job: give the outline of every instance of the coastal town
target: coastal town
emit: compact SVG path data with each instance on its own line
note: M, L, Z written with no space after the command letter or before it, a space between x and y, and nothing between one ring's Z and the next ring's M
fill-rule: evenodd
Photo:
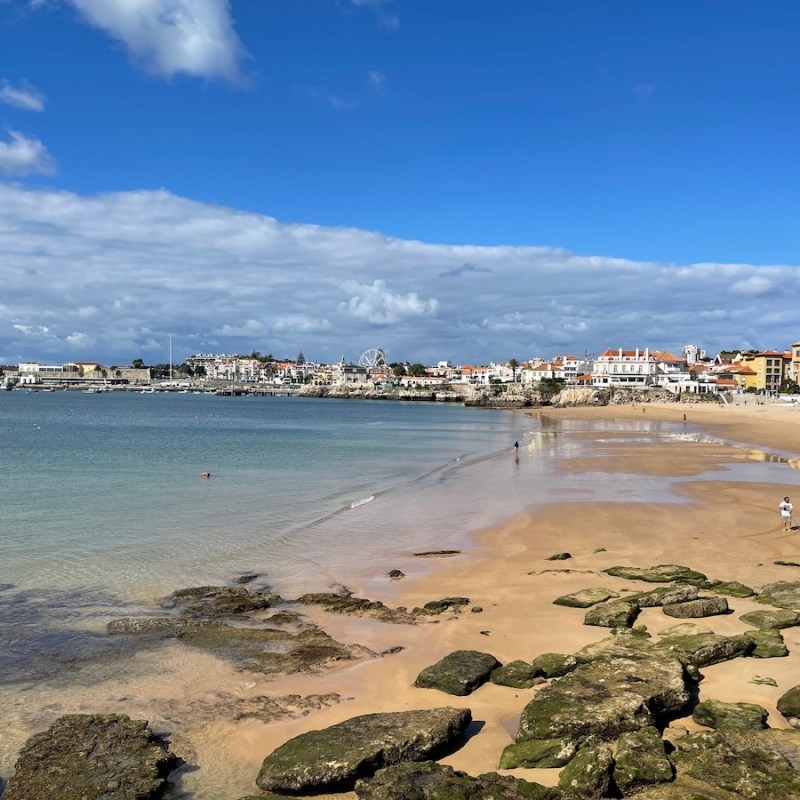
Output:
M129 365L106 365L91 361L76 361L55 365L32 361L0 367L0 387L33 390L79 389L86 391L123 390L146 391L205 391L213 393L282 393L294 391L311 395L325 387L346 387L384 391L400 389L463 393L484 387L506 388L515 384L532 389L574 387L605 389L659 389L674 395L718 395L749 392L761 395L796 394L800 380L800 340L785 349L721 351L712 356L696 345L685 345L679 354L647 347L606 349L598 355L586 352L582 357L568 354L474 365L440 361L432 366L405 362L391 363L383 349L368 349L354 362L345 359L329 364L306 360L301 352L294 360L278 359L255 352L249 355L194 354L178 365L146 366L140 358Z

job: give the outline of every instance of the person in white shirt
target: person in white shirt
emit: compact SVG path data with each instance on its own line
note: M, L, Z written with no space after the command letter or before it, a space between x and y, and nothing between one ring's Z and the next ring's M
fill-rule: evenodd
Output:
M792 527L792 518L793 506L790 501L789 497L785 497L783 501L779 504L779 508L784 525L784 531L789 531Z

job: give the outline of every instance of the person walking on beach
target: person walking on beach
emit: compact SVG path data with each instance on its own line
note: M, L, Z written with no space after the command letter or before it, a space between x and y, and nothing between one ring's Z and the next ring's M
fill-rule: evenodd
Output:
M779 504L779 508L784 526L784 531L789 531L792 527L792 518L793 506L788 496L783 498L783 501Z

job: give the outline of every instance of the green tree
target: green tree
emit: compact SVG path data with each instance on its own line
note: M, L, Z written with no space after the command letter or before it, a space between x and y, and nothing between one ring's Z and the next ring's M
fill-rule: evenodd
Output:
M512 381L516 383L516 372L520 365L520 364L515 358L511 358L508 363L510 368L512 369Z
M299 365L303 365L307 362L306 361L304 354L301 350L297 356L296 360L296 364Z
M136 369L141 369L145 368L145 366L144 362L141 358L137 358L132 361L132 367Z
M408 374L414 377L423 377L427 375L426 369L424 365L420 363L416 363L411 365L408 369Z
M403 378L406 374L406 368L404 364L400 363L395 363L392 367L393 374L398 378Z
M537 385L538 390L543 400L548 401L562 390L565 384L565 380L560 378L543 378Z

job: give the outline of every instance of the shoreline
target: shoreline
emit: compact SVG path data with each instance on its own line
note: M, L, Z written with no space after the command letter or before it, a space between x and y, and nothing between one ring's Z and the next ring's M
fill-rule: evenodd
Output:
M321 674L280 678L272 686L276 693L340 692L346 700L305 718L272 725L246 724L239 731L238 755L256 771L261 759L293 736L367 713L448 706L470 709L482 725L479 733L442 762L473 775L494 771L551 786L557 784L558 769L496 770L501 750L514 740L519 714L534 692L487 684L468 697L455 697L412 686L419 671L455 649L473 649L494 654L502 663L550 652L571 653L608 635L608 629L585 626L582 610L553 605L555 597L594 585L629 591L634 584L598 572L616 564L647 566L660 563L679 563L707 573L711 579L737 580L752 586L800 577L800 570L771 564L778 559L800 560L800 533L782 534L776 503L788 491L783 484L704 479L677 487L684 503L580 502L576 512L557 502L508 519L502 524L476 533L466 551L389 587L378 598L392 604L412 607L438 596L465 595L482 613L455 613L437 623L410 628L328 615L324 626L335 639L360 642L376 651L397 645L407 648L393 656L330 669ZM769 709L771 727L790 727L775 707L778 697L795 683L800 672L800 636L791 629L784 632L791 656L771 660L739 659L705 668L700 698L758 703ZM744 442L800 452L800 430L779 431L786 422L780 414L761 418L715 408L692 416L687 423ZM729 447L677 442L680 454L661 471L665 478L675 475L678 460L690 475L706 475L709 465L738 455ZM737 617L761 607L751 598L730 600L734 614L695 621L725 635L752 630ZM634 420L641 410L615 407L547 410L562 419ZM658 471L649 452L638 456L635 445L627 445L608 459L626 463L627 469ZM654 634L676 623L655 608L643 610L640 620ZM648 406L643 416L670 422L682 421L683 408ZM566 550L573 554L567 562L550 562L548 556ZM777 687L750 682L763 674L775 679ZM689 718L678 722L691 731L701 729ZM336 796L353 799L353 792Z
M309 608L308 616L339 642L369 648L363 659L327 667L318 672L269 678L242 672L216 658L170 645L170 653L186 687L186 697L170 697L168 679L145 681L141 675L163 663L156 651L142 651L136 655L137 671L116 681L117 711L144 719L158 707L153 725L169 734L170 722L192 716L195 736L189 741L178 735L175 742L201 769L183 775L182 790L198 800L232 800L256 792L254 781L263 758L293 736L367 713L447 706L471 708L482 730L443 762L473 775L495 771L501 751L515 738L518 716L533 692L488 684L463 699L412 686L419 671L455 649L473 649L494 654L502 663L550 652L571 653L608 635L608 629L584 626L582 610L553 605L554 597L591 586L631 589L631 582L598 573L607 566L680 563L707 573L710 578L741 581L751 586L800 577L800 570L771 564L778 558L800 561L800 532L781 534L777 497L793 493L782 483L729 480L719 466L747 458L747 451L719 443L677 439L668 443L638 443L628 430L613 432L614 420L678 423L687 412L687 427L747 443L800 454L800 426L789 423L800 417L751 409L752 414L730 410L650 404L646 409L623 407L549 409L531 413L565 422L590 420L607 422L601 455L568 457L552 464L564 478L596 475L599 457L604 471L640 483L646 475L669 482L670 502L595 501L589 494L572 503L557 493L547 502L472 534L450 529L446 538L467 542L462 552L447 558L408 559L408 576L399 582L365 571L355 594L410 608L436 598L459 595L471 599L463 613L448 612L434 622L401 626ZM760 703L770 710L770 725L789 727L775 709L777 697L793 685L800 668L800 636L784 631L791 656L762 662L744 658L705 669L701 691L719 699ZM315 698L293 718L267 722L246 713L221 719L212 702L234 704L289 697ZM750 629L737 616L760 606L751 599L730 601L736 614L697 621L725 635ZM500 772L554 786L559 770L514 769ZM675 623L656 609L645 609L639 621L655 633ZM756 672L776 679L778 688L749 683ZM549 555L567 550L573 557L565 562L547 561ZM375 656L392 647L405 648L394 655ZM522 447L522 459L537 457ZM788 471L791 464L769 465ZM334 796L353 799L353 792Z

